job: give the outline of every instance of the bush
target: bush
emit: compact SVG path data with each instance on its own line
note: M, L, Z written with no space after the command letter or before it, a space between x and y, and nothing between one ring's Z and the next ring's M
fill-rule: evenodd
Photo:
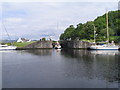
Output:
M42 41L46 41L46 38L42 38Z
M110 39L110 41L114 41L118 43L119 41L120 43L120 36L111 36Z

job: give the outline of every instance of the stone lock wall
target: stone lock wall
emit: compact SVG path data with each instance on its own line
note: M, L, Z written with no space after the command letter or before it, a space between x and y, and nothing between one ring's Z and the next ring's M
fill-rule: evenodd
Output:
M61 41L60 43L63 48L71 48L78 49L76 48L80 49L78 48L82 49L85 49L91 46L92 45L88 42L82 41Z
M53 48L52 43L52 41L37 41L37 42L30 44L24 47L18 48L19 49L49 49Z

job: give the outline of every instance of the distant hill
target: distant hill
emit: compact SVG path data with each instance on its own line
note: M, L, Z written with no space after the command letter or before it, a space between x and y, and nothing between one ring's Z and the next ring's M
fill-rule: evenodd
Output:
M65 29L64 34L63 32L60 36L60 40L76 40L74 39L79 38L81 40L93 40L94 36L94 27L95 25L97 35L96 37L97 41L105 41L106 39L106 32L107 34L106 25L106 14L103 15L98 17L93 21L89 21L83 24L81 23L78 24L76 28L72 25L71 25L67 28ZM111 42L113 40L117 42L120 41L120 10L116 10L118 11L111 11L108 13L109 21L108 19L109 23L109 28L110 38Z
M1 43L12 43L18 41L16 40L0 40Z

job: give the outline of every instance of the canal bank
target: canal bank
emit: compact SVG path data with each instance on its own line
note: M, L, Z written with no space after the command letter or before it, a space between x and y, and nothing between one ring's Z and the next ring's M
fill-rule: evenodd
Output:
M34 43L32 43L23 47L17 47L17 50L26 49L50 49L54 48L55 44L54 46L55 43L52 41L38 41ZM92 45L88 42L82 41L59 41L60 44L62 48L66 48L77 49L86 49L90 46Z
M69 41L65 40L63 41L59 41L59 45L60 44L62 48L69 49L88 49L88 46L89 48L92 44L92 43L84 41L74 40ZM51 49L55 47L55 42L51 41L38 41L27 45L23 47L17 47L17 50L30 49ZM116 45L119 45L120 48L120 45L118 44Z
M52 41L37 41L37 42L29 44L29 45L22 47L17 47L17 50L28 49L52 49L53 48L52 43Z

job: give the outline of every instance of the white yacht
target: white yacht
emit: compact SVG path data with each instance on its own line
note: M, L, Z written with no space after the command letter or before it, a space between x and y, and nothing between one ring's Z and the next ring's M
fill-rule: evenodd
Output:
M9 46L5 44L6 45L1 45L0 43L0 50L14 50L18 47L14 46Z
M117 44L116 46L113 40L110 44L109 41L109 36L108 23L108 13L107 11L106 15L107 29L107 44L100 45L96 45L96 41L95 43L96 39L95 41L96 34L95 27L94 25L94 42L95 44L89 47L90 49L95 50L118 50L120 48Z
M57 49L61 49L61 46L57 40L55 47L53 48Z
M1 43L0 46L0 50L14 50L18 47L14 46L11 45L9 46L6 44L2 45ZM5 26L4 23L2 23L5 30L10 40L11 40L10 35L9 35Z
M107 44L103 44L105 45L92 45L90 48L90 49L95 50L118 50L119 48L119 46L115 45Z
M61 49L61 46L59 45L55 45L55 49Z

